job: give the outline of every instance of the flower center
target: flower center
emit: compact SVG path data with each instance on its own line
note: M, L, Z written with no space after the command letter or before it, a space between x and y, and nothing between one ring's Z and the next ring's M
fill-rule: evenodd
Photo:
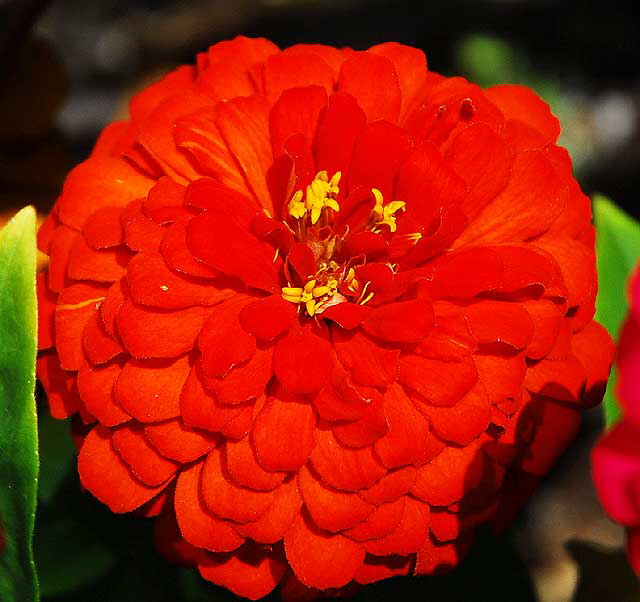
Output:
M341 236L332 229L335 216L341 209L337 200L342 172L337 172L330 177L327 171L319 171L303 193L301 189L294 193L287 207L289 217L293 219L292 229L297 238L311 249L318 266L317 270L302 286L294 286L288 273L288 286L282 288L282 299L295 304L310 317L321 314L328 307L347 301L365 305L373 296L373 292L368 291L369 281L362 286L356 277L353 261L340 255L344 236L349 232L347 227ZM406 203L402 201L392 201L385 204L381 190L372 187L371 193L375 202L365 229L377 234L387 228L393 234L397 229L397 213L406 209Z

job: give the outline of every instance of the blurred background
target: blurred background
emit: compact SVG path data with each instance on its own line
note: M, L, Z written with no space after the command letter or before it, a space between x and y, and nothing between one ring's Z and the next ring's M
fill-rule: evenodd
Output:
M390 39L424 49L431 69L447 75L461 74L484 86L508 81L532 86L550 105L563 124L562 143L573 156L576 175L587 194L605 193L638 219L640 208L635 196L640 189L640 16L633 2L526 0L447 0L443 2L399 0L0 0L0 223L24 204L33 203L43 216L53 204L68 169L86 157L103 125L123 115L133 93L211 44L238 34L268 37L282 47L301 42L319 42L362 49ZM640 602L640 587L624 560L622 532L602 516L589 477L588 453L603 425L600 408L587 415L582 435L545 482L511 532L498 540L483 535L463 567L453 577L394 581L365 588L355 596L360 600L423 599L434 601ZM200 601L230 599L222 590L202 585L191 571L166 567L152 550L150 529L138 520L113 516L81 492L72 469L73 453L65 425L51 420L41 413L42 478L37 538L37 552L44 599L63 602Z

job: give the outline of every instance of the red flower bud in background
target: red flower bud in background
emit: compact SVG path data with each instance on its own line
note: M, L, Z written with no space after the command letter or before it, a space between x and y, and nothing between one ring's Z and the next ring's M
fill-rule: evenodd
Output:
M41 319L39 373L56 418L79 413L79 472L84 487L113 510L155 516L158 548L171 560L197 566L203 577L248 598L260 598L282 581L283 596L296 599L306 587L324 590L373 582L393 575L431 573L454 566L467 548L475 525L492 519L497 528L505 524L578 430L581 408L600 401L612 354L611 340L593 319L596 282L590 204L575 181L567 152L555 144L561 128L544 103L527 88L507 85L483 90L461 78L446 78L429 71L421 51L391 42L361 52L304 44L281 51L267 40L237 38L200 53L195 67L182 67L133 98L130 120L107 126L89 159L72 171L39 239L51 263L39 282Z
M630 563L636 572L640 573L640 473L640 272L638 268L630 281L630 311L622 328L619 341L617 362L618 374L616 397L622 403L623 417L614 427L603 435L593 451L593 476L603 506L612 519L627 527L627 544Z

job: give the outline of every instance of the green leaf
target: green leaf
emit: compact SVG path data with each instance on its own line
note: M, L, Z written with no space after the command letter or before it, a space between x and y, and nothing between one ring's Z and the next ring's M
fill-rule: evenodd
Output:
M597 233L596 246L599 281L599 289L596 306L596 319L605 326L613 338L617 341L620 328L628 311L627 288L627 281L640 256L640 223L630 217L604 196L596 195L593 200L594 218ZM614 396L616 372L614 367L611 375L604 400L605 418L607 427L616 422L620 415L620 407Z
M3 527L5 543L0 558L0 599L4 602L35 602L38 598L38 587L32 548L37 489L38 465L36 415L34 392L37 325L35 282L36 257L35 234L35 210L28 206L17 214L0 232L0 517Z

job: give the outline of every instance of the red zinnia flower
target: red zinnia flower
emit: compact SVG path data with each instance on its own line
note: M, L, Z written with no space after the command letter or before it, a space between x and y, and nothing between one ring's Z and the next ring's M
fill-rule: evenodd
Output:
M527 88L500 85L485 91L461 78L446 78L429 71L421 51L391 42L362 52L303 44L281 51L267 40L239 38L218 44L133 99L130 120L107 126L89 159L74 170L40 236L41 248L51 256L49 271L40 280L41 325L39 370L54 416L81 415L79 469L82 484L115 512L139 511L156 518L158 546L170 559L197 566L203 576L245 597L259 598L284 579L283 594L295 598L304 586L323 590L408 573L427 574L456 564L478 522L504 523L577 431L582 406L599 402L612 354L610 338L592 319L596 284L590 204L573 179L568 153L554 144L561 128L545 104Z
M613 520L627 527L627 545L630 563L636 572L640 575L640 500L638 493L640 486L640 270L638 267L630 282L631 308L622 329L619 342L617 359L618 377L616 394L623 407L623 417L611 430L604 434L593 451L593 472L594 480L604 507Z

